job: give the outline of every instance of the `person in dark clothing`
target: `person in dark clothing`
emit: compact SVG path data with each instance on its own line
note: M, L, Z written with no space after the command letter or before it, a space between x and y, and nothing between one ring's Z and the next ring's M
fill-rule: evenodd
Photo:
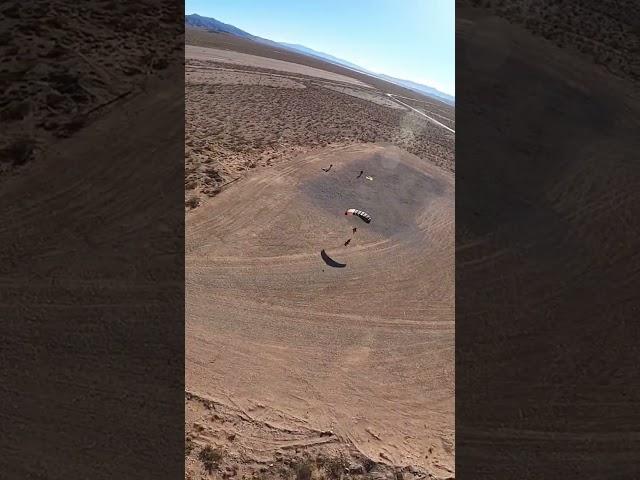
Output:
M354 227L352 231L354 234L356 233L357 229L357 227Z
M348 246L349 242L350 244L351 239L348 239L344 244L345 247Z

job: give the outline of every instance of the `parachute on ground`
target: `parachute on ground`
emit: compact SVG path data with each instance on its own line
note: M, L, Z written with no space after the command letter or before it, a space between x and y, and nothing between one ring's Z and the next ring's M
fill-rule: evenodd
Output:
M361 210L351 208L345 211L345 215L353 215L357 216L367 223L370 223L372 219L370 215L367 213Z

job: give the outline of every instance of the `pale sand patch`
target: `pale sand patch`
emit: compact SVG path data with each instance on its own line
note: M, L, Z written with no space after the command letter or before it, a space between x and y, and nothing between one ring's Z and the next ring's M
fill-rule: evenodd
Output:
M270 86L282 88L292 88L305 89L305 85L283 75L271 74L256 72L250 72L239 70L233 70L221 68L201 67L187 65L186 77L186 81L190 83L203 83L215 85L249 85Z
M372 88L364 83L349 77L333 73L315 68L284 61L226 50L185 45L185 57L189 59L237 64L269 69L321 78L348 83L367 88Z

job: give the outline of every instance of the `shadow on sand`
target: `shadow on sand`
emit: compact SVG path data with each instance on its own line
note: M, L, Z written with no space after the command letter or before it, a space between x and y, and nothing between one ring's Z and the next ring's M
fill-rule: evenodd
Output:
M336 268L342 268L346 267L346 264L341 263L337 262L328 256L324 249L321 252L321 256L327 265Z

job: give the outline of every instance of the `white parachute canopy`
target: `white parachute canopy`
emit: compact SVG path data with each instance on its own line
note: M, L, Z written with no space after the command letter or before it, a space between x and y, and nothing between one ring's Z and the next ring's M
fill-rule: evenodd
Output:
M345 211L345 215L353 215L357 216L367 223L370 223L372 219L370 215L364 211L352 208L349 209Z

